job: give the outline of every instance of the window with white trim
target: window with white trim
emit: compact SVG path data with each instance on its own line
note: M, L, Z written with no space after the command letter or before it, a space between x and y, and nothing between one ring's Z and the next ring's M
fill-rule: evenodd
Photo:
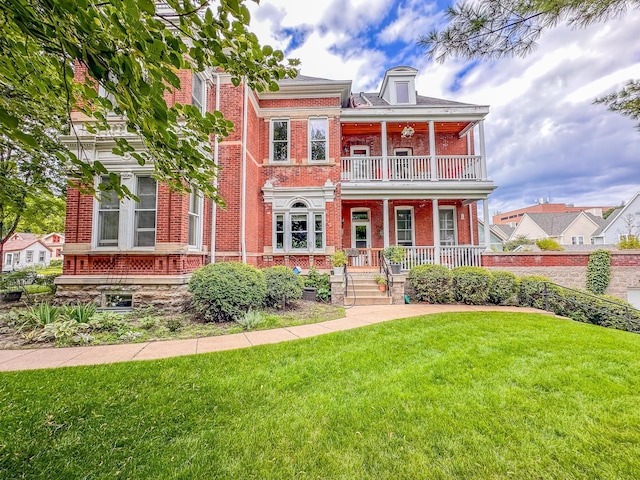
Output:
M396 92L396 103L401 104L405 103L409 103L409 82L400 81L395 82Z
M584 243L584 236L572 236L572 244L575 245L583 245Z
M395 212L396 214L396 244L403 246L414 246L414 232L413 209L410 207L398 207Z
M35 253L31 250L28 250L26 253L26 262L29 263L33 262L33 253Z
M309 208L306 202L300 200L293 202L287 211L278 212L274 213L273 222L273 245L274 251L293 252L305 252L324 251L325 241L325 219L323 211L319 211Z
M270 129L270 158L273 163L283 163L289 161L289 141L290 131L289 129L290 123L288 119L277 119L271 120Z
M198 249L201 247L202 209L202 198L197 191L192 190L189 196L188 227L188 244L191 249Z
M129 199L119 200L116 193L112 191L101 191L95 205L94 242L96 248L114 249L147 248L154 247L156 243L157 201L157 182L150 174L140 174L120 173L117 180L122 186L128 188L139 200ZM106 183L110 177L106 176L100 178L101 183Z
M328 161L328 118L309 118L308 125L309 123L309 161Z
M157 206L157 182L152 176L137 176L136 190L136 194L139 199L135 206L134 217L134 247L150 247L155 246Z
M8 265L12 265L13 261L13 253L6 253L5 260L5 264Z
M114 191L102 191L99 193L98 214L98 220L97 245L100 247L115 247L118 245L119 235L120 208L120 202L117 195ZM101 183L106 184L109 180L108 175L101 177Z
M206 110L206 83L199 74L193 72L192 79L192 104L198 108L203 115Z
M456 234L456 220L455 207L445 207L443 208L439 208L439 219L440 241L441 245L457 245Z
M45 262L46 255L45 252L39 252L39 263L41 263Z

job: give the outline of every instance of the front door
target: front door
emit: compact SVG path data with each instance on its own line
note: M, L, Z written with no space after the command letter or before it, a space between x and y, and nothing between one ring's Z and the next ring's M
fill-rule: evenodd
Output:
M351 234L352 242L352 248L361 250L359 256L351 258L351 264L354 266L366 266L370 264L369 259L370 252L366 249L371 249L371 235L370 230L371 228L369 214L369 210L356 210L352 212L352 230Z

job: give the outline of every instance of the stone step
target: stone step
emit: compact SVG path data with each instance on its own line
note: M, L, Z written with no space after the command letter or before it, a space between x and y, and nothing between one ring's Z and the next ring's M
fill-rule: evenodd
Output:
M392 305L392 298L385 296L362 296L356 295L356 297L350 296L345 297L344 302L344 306L361 305Z

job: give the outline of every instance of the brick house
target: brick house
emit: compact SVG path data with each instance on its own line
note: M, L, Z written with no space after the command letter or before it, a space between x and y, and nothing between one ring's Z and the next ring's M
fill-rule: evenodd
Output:
M154 303L169 306L180 302L192 271L207 262L240 261L261 267L281 265L330 271L330 256L338 249L352 249L351 270L377 271L379 254L383 247L396 244L406 246L404 269L426 262L450 265L478 265L489 238L478 238L478 201L482 201L484 218L489 218L487 198L496 187L487 175L483 122L490 108L421 96L415 92L416 69L400 66L387 71L378 93L352 93L351 82L301 76L281 81L279 91L259 93L233 83L224 73L196 74L181 71L182 89L167 100L198 104L210 111L219 110L235 124L235 131L219 143L212 139L212 152L221 169L216 183L228 206L221 208L193 193L189 196L176 194L154 180L152 166L141 167L133 160L112 155L115 137L126 135L118 118L111 119L111 131L95 135L82 128L87 119L75 114L73 120L80 137L68 137L64 140L75 147L80 141L89 160L98 159L140 198L140 203L104 197L99 201L72 188L68 191L63 275L58 278L58 295L64 299L93 300L108 306L116 299L128 305Z

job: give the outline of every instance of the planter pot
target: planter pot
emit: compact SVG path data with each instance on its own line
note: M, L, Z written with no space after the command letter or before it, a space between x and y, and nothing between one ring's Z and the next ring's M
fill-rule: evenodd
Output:
M0 298L5 302L16 302L20 300L22 293L22 291L11 291L9 292L4 292L0 294Z
M400 274L401 272L401 264L391 264L391 268L392 274Z
M344 275L344 266L338 267L334 266L333 269L334 275Z
M381 292L385 292L386 290L386 285L378 285L378 287Z

